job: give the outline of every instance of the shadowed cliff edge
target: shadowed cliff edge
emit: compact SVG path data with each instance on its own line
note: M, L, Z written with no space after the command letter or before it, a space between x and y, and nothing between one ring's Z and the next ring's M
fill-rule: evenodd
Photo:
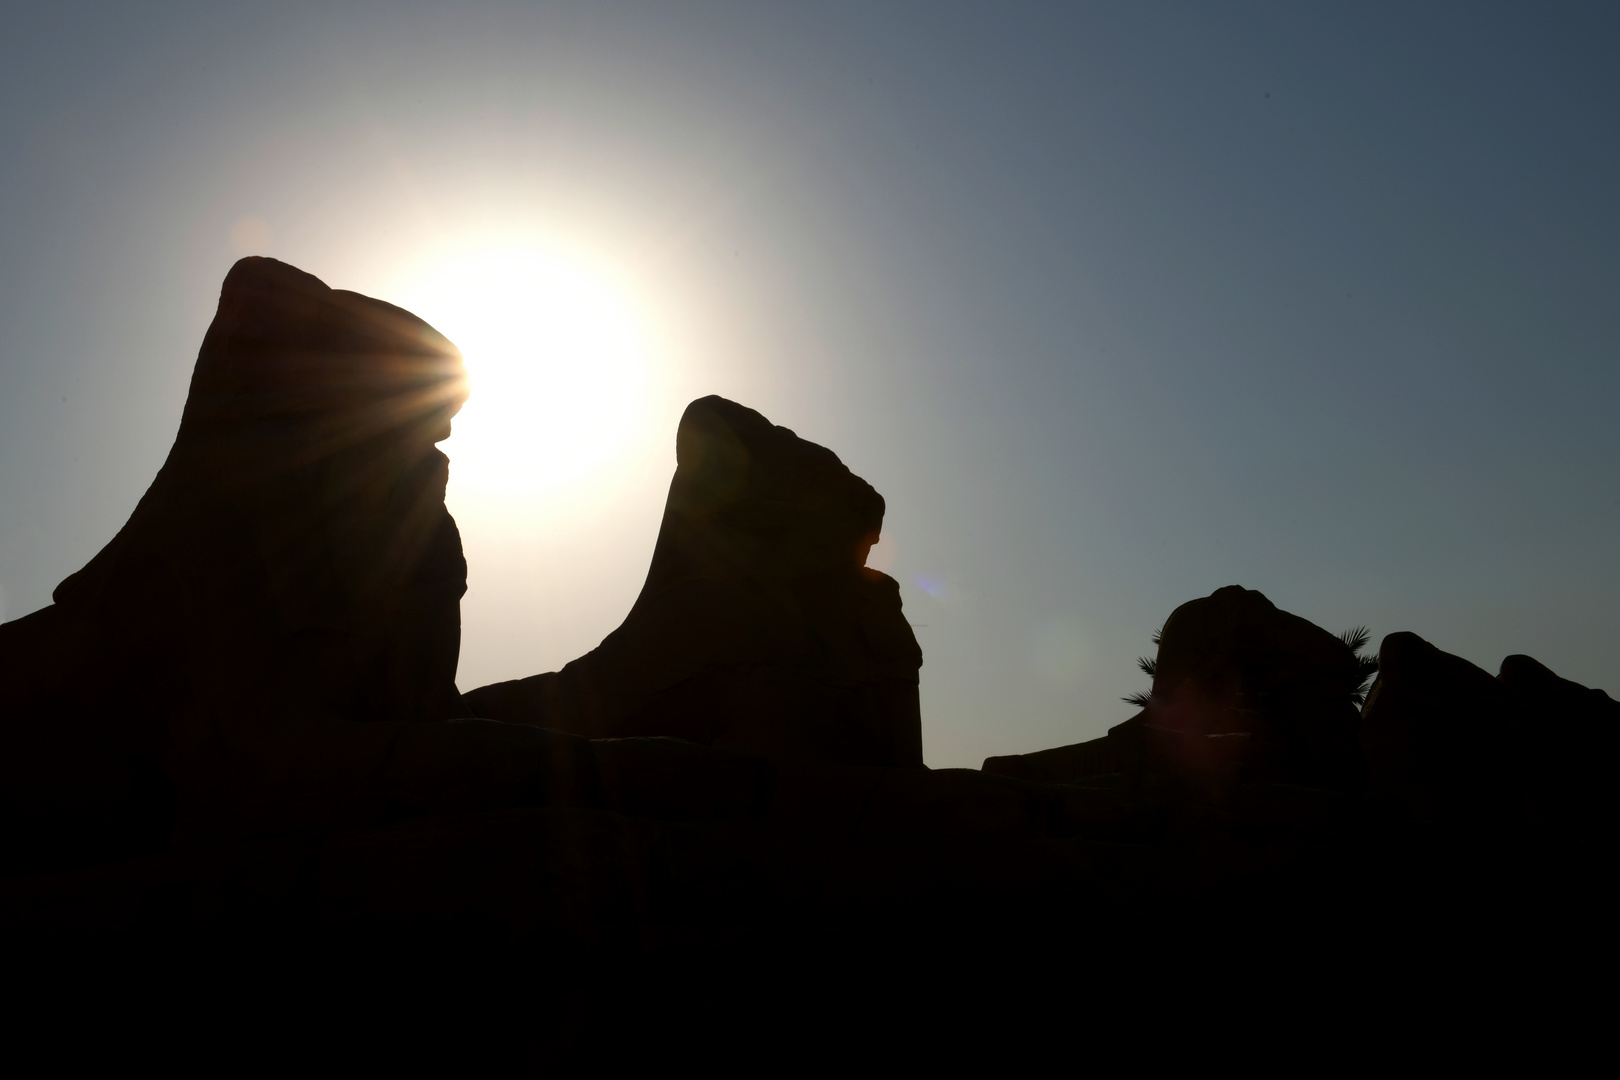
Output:
M1358 963L1394 963L1420 938L1464 976L1478 925L1557 907L1570 928L1609 901L1600 866L1615 822L1614 752L1620 704L1515 655L1493 676L1407 632L1383 639L1376 682L1358 710L1367 666L1349 643L1235 585L1180 606L1166 620L1144 706L1101 739L956 770L923 766L917 688L922 657L892 580L863 564L881 529L885 500L827 450L717 396L693 401L680 421L676 471L645 587L620 628L563 670L458 693L454 683L466 565L444 497L446 459L436 448L467 392L457 350L415 316L264 258L233 266L201 349L174 449L126 525L42 610L0 627L0 892L8 953L40 990L118 995L157 971L257 1003L216 1018L218 1039L248 1037L259 1017L296 1012L289 1048L342 1036L355 1053L508 1069L668 1052L669 1033L716 1023L733 1039L910 1040L927 1023L1045 1023L1119 1006L1166 971L1221 971L1245 980L1300 959L1351 986ZM1033 972L1088 964L1108 977L1037 994ZM375 1010L365 1030L332 1028L332 1003Z

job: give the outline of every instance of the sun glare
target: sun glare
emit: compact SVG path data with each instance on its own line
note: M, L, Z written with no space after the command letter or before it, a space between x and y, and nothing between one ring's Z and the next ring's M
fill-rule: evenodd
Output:
M472 392L443 447L451 458L453 487L494 496L523 496L567 486L599 471L627 449L647 409L647 362L639 327L631 308L603 276L566 259L528 251L491 251L459 259L433 273L414 290L413 308L461 348L467 366Z

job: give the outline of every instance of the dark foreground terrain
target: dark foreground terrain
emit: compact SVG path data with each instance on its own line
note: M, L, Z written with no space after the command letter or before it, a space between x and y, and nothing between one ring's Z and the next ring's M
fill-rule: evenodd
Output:
M40 611L0 627L2 903L12 1054L52 1064L164 1065L192 1071L609 1072L631 1065L781 1072L808 1066L912 1065L977 1050L1001 1064L1153 1063L1182 1053L1318 1067L1444 1031L1474 1051L1537 1039L1548 1060L1598 1017L1604 997L1579 991L1607 965L1620 704L1516 655L1493 676L1407 632L1383 639L1374 682L1350 643L1235 585L1178 607L1165 622L1142 711L1100 740L948 771L923 766L916 685L922 659L892 580L863 566L882 525L884 500L827 450L719 397L694 401L680 423L677 469L646 587L621 628L564 670L460 693L454 683L465 569L437 448L466 392L458 353L412 315L264 259L244 259L227 276L171 456L123 530Z

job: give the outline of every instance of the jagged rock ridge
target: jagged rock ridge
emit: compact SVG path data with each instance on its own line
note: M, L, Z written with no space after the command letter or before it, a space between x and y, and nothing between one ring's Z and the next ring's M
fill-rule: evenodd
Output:
M390 1043L362 1040L369 1063L432 1037L419 1012L379 1002L511 1004L493 1030L468 1013L435 1044L462 1065L471 1045L591 1061L626 1030L671 1015L682 1032L738 1016L727 1033L833 1031L858 999L901 1044L929 1007L955 1017L962 987L988 986L1022 1025L1041 1004L1032 972L1103 970L1089 1008L1120 992L1121 972L1158 972L1220 952L1216 970L1251 970L1271 952L1382 956L1410 934L1442 940L1463 906L1485 921L1549 895L1576 926L1574 897L1599 906L1608 894L1585 875L1613 821L1615 702L1515 656L1493 677L1407 633L1385 638L1372 696L1356 710L1357 662L1344 642L1235 585L1178 608L1166 623L1148 707L1100 740L955 771L922 768L917 682L921 657L892 581L861 565L882 524L883 499L827 450L719 397L694 401L680 423L677 471L646 586L620 629L564 670L458 694L453 683L465 565L443 498L446 462L436 448L466 390L455 348L414 316L263 258L234 266L202 349L174 451L123 531L41 611L0 627L4 904L13 957L42 971L105 972L120 957L137 971L206 971L213 998L265 1008L286 977L323 1017L377 1004ZM276 1040L312 1047L311 1012ZM636 983L657 969L668 994L637 998ZM367 971L361 993L336 976ZM223 947L235 966L207 966Z

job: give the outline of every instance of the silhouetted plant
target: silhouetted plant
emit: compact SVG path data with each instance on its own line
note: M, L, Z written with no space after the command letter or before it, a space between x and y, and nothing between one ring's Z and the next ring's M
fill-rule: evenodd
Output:
M1357 684L1351 695L1352 702L1358 707L1364 705L1372 682L1379 669L1377 655L1363 655L1362 651L1370 639L1370 633L1365 626L1358 626L1339 634L1340 639L1352 650L1358 665Z
M1352 703L1359 708L1364 705L1372 682L1378 671L1378 661L1376 655L1363 655L1362 651L1370 639L1370 631L1364 626L1358 626L1337 635L1354 654L1357 665L1357 675L1356 684L1350 695ZM1146 708L1151 698L1151 692L1139 692L1121 698L1127 703L1140 708ZM1139 668L1151 679L1156 675L1156 657L1139 657L1137 661ZM1154 645L1160 644L1162 628L1151 635Z
M1151 680L1156 672L1156 657L1139 657L1137 661L1139 667ZM1122 698L1125 702L1145 709L1151 697L1151 693L1137 693ZM1151 639L1154 645L1159 645L1162 635L1162 627L1152 634Z

